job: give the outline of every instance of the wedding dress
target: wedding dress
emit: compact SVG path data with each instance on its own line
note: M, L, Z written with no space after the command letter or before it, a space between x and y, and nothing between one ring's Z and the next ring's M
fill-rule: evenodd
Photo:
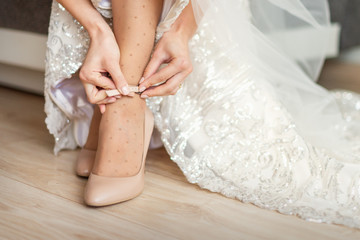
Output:
M329 20L326 1L298 0L289 1L271 0L193 0L192 4L199 28L189 44L194 71L186 80L181 90L175 96L149 98L146 102L154 114L156 126L161 135L161 139L172 160L177 163L189 181L211 191L265 208L275 210L285 214L292 214L311 221L334 223L360 228L360 153L359 149L360 117L360 97L355 93L344 91L329 92L314 83L321 66L327 38L326 30ZM50 21L45 82L45 98L46 124L56 140L55 153L65 148L73 149L85 144L93 108L87 101L82 86L75 73L81 65L89 45L89 38L83 27L58 3L54 2ZM162 34L168 30L187 4L188 0L165 0L163 12L157 29L156 40L161 39ZM308 42L290 42L281 34L292 29L311 29L316 32L315 37L308 36ZM107 1L93 0L93 4L111 25L111 3Z

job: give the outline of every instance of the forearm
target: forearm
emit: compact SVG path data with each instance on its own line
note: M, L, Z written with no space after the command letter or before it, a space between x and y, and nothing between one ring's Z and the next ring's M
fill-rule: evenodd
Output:
M192 5L190 0L189 3L184 9L172 26L169 32L175 33L179 35L184 37L187 41L188 40L193 36L195 32L197 27L194 15Z
M112 33L111 29L102 17L100 13L94 8L90 0L79 0L75 1L71 0L57 0L57 2L61 4L72 16L82 24L89 34L91 39L92 39L99 35Z

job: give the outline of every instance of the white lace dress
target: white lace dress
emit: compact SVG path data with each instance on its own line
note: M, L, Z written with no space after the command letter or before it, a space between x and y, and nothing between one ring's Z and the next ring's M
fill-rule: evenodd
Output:
M189 181L212 191L269 209L277 210L282 213L297 215L308 220L340 224L360 228L360 158L359 153L360 97L352 92L339 91L331 93L316 85L292 59L280 54L252 25L249 4L244 0L236 0L236 17L241 16L233 28L227 28L227 23L213 17L220 16L232 17L220 4L207 10L199 24L197 32L190 42L190 48L194 71L186 80L182 89L174 96L152 98L147 100L147 104L154 113L156 126L160 133L162 141L172 160L177 163ZM55 153L65 148L73 149L85 143L93 108L87 101L82 86L75 73L81 65L89 44L89 38L83 27L61 6L54 1L50 20L45 85L45 98L46 124L56 140ZM163 14L157 30L157 41L167 31L187 4L187 0L165 1ZM107 6L101 6L102 1L92 1L111 25L111 12ZM225 29L232 29L230 33L224 33Z

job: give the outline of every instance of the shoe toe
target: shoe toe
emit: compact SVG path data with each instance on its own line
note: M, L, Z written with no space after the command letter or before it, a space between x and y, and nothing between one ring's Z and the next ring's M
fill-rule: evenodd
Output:
M91 171L93 160L88 158L84 158L80 160L79 159L76 168L76 173L78 176L87 177L89 176Z
M96 151L84 149L82 149L79 154L77 161L76 168L76 173L78 176L87 177L89 176L92 169L93 165L95 159Z
M144 185L144 180L143 175L139 175L132 177L120 177L122 178L114 177L105 177L97 175L91 173L87 184L85 188L84 196L84 200L87 205L92 206L104 206L113 204L129 200L136 197L143 191Z

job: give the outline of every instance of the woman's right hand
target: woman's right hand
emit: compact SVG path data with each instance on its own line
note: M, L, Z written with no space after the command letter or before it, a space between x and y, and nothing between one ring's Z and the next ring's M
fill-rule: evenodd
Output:
M105 112L105 104L116 102L116 97L107 97L105 90L112 89L118 89L124 96L129 94L127 83L120 68L120 51L118 45L111 29L110 28L98 32L95 34L90 35L91 42L85 59L79 73L79 76L84 86L89 102L93 104L98 104L102 113Z
M67 9L75 19L79 21L85 28L89 34L91 40L87 55L80 70L79 76L84 86L89 102L94 104L98 104L102 113L105 111L105 104L113 102L117 99L114 98L108 98L105 92L105 89L117 89L124 95L128 95L128 85L120 69L120 51L114 35L111 29L98 11L94 7L90 0L78 0L74 2L73 0L57 0L57 2ZM111 78L107 77L110 73Z

